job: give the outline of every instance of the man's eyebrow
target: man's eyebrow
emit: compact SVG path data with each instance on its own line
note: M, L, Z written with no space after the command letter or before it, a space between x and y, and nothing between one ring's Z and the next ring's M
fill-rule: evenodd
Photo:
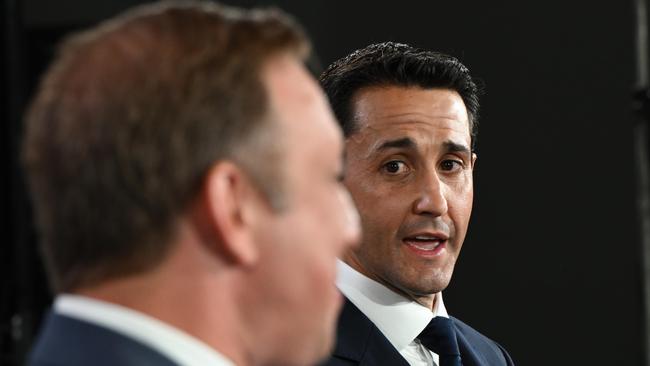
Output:
M416 143L409 137L399 138L400 139L390 140L386 141L380 144L376 151L381 151L386 150L392 148L411 148L411 149L416 147Z
M383 141L374 151L374 153L378 153L386 150L394 148L409 149L416 149L417 145L415 141L409 137L398 138L398 139ZM449 140L442 142L443 149L448 153L458 153L465 154L469 156L472 152L470 148L467 145Z
M470 154L471 152L470 148L467 146L463 144L458 143L451 141L444 141L443 145L446 151L451 152L457 152Z

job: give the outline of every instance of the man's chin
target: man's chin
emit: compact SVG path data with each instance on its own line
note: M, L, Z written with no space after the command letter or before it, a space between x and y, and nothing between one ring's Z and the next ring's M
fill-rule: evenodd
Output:
M446 289L449 284L451 279L451 275L447 275L428 281L423 281L413 282L404 287L407 291L414 296L419 297L430 297Z

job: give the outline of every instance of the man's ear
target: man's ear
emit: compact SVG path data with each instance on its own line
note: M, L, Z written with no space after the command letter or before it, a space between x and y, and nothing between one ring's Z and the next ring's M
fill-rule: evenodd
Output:
M206 224L213 240L206 241L208 245L215 246L210 251L222 255L227 262L247 266L255 264L259 256L259 250L254 237L254 230L255 216L261 208L259 207L260 194L255 188L250 179L241 168L229 161L220 161L213 165L206 175L202 189L202 211L206 216L202 221Z
M476 153L472 153L471 162L471 166L472 170L474 169L476 162L477 158L477 154Z

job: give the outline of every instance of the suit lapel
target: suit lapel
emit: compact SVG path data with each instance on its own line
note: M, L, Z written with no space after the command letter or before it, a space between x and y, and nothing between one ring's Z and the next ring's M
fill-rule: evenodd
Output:
M407 362L399 353L379 330L359 309L346 298L338 323L336 347L333 354L335 358L340 358L355 362L363 366L379 366L383 365L400 366L408 366Z
M451 317L456 330L457 338L461 354L462 361L464 366L484 366L507 365L512 366L513 362L507 352L499 345L486 337L456 318Z
M482 354L478 353L471 345L465 336L465 335L457 331L457 339L461 355L461 359L464 366L489 366L490 364L485 359Z

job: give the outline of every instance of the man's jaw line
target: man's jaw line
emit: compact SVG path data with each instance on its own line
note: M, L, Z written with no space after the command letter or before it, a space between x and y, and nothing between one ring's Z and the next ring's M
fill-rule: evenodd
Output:
M383 285L390 290L429 309L433 310L435 303L436 295L440 291L429 294L416 294L400 287L394 285L389 281L385 279L380 275L373 271L368 270L358 259L353 250L348 250L341 258L342 261L365 276Z

